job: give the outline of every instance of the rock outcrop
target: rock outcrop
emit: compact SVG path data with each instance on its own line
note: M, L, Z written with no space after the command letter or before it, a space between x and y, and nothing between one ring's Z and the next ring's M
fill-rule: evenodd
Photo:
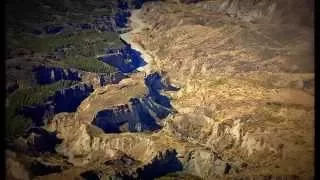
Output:
M127 156L121 156L119 159L106 161L104 164L107 166L118 167L118 169L114 169L114 171L108 171L101 169L95 170L91 170L84 172L80 174L83 178L90 179L95 178L100 179L104 177L110 177L124 179L153 179L157 177L160 177L168 173L174 172L182 170L182 166L180 161L176 157L176 152L173 150L168 150L163 152L158 152L156 156L154 157L150 163L146 164L142 164L142 163L131 158Z
M165 81L161 78L160 74L156 72L157 73L149 74L145 79L145 84L148 89L148 93L144 97L140 98L132 98L129 100L129 104L122 105L111 109L106 109L101 111L96 114L94 119L92 123L93 124L103 129L107 133L111 133L128 131L132 132L151 131L155 130L160 129L159 121L167 116L174 111L170 103L169 99L165 96L161 95L162 90L178 90L171 85L170 85Z
M159 129L160 127L156 122L156 120L149 114L148 109L144 108L139 99L132 99L130 104L122 106L112 109L108 109L101 111L97 113L95 118L92 123L97 126L103 129L107 133L124 132L128 131L132 132L153 131Z
M34 152L50 152L54 153L55 151L55 146L61 143L63 141L62 140L57 138L56 135L56 133L47 132L47 131L41 128L31 128L25 133L27 134L25 138L26 138L27 143L28 147L27 151Z
M49 129L58 131L59 136L64 138L62 144L58 146L57 151L68 157L70 162L78 166L85 166L91 162L100 162L104 159L116 159L120 152L124 152L134 159L141 162L143 165L137 172L137 176L149 177L153 177L157 174L152 172L158 172L159 176L169 172L178 171L185 171L194 175L206 178L221 177L225 174L230 174L233 166L222 160L211 152L196 145L189 144L189 145L182 141L178 141L173 138L169 137L164 134L158 133L151 135L138 133L132 134L128 133L124 134L105 134L97 129L83 124L77 125L75 130L70 126L66 126L62 125L65 122L70 121L70 118L56 123L61 123L58 126L53 123L49 125ZM193 155L198 155L202 155L196 157ZM94 156L99 154L99 156Z
M142 167L137 169L138 177L138 179L153 179L153 178L162 176L168 173L179 171L183 169L182 163L180 161L176 156L177 156L177 151L173 149L169 149L163 152L158 152L151 161L151 162L147 164Z
M62 80L80 81L81 79L81 73L78 71L74 69L67 69L51 67L41 66L39 66L35 68L34 67L35 77L38 84L50 84L57 81Z
M57 137L55 132L49 132L46 130L42 128L37 127L33 127L26 131L23 137L20 137L13 142L8 145L18 152L20 152L31 155L38 155L42 153L53 153L57 152L55 150L56 146L62 142L62 140L58 138Z
M203 150L199 149L199 150L192 151L187 155L187 159L184 167L185 171L203 178L212 177L220 178L229 173L231 169L231 165L224 161L218 158L215 154L203 149ZM207 165L210 164L210 166Z
M102 86L109 84L115 84L122 80L122 79L126 77L126 76L119 72L118 71L110 74L106 73L98 73L88 72L71 68L67 69L55 67L41 66L39 66L33 69L33 70L35 74L35 78L38 84L48 84L53 83L57 81L62 80L81 81L87 84L91 84L94 88Z

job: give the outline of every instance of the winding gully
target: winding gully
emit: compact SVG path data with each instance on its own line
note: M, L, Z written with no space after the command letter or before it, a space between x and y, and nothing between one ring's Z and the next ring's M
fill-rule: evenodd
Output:
M161 73L156 72L152 72L152 68L151 65L153 60L154 62L153 56L138 43L134 40L134 36L148 26L140 20L138 16L141 11L140 9L138 10L132 10L129 18L129 22L131 27L131 31L120 35L121 40L125 43L129 52L132 64L136 65L134 70L145 73L144 83L147 89L147 93L142 97L132 97L127 104L122 105L112 108L107 108L100 111L96 114L92 122L96 126L104 130L105 133L135 132L150 131L160 130L161 120L168 116L171 113L175 112L174 108L171 106L169 98L162 94L163 91L177 91L177 88L169 84L167 80L163 77ZM106 56L101 59L106 63L117 66L118 62L116 58ZM121 69L122 65L118 65Z
M126 33L120 35L121 39L131 45L131 48L136 50L141 53L141 56L147 64L137 69L139 71L144 71L147 75L151 73L152 67L151 69L151 64L154 60L150 53L146 50L138 43L134 41L133 40L133 36L136 34L140 33L143 29L147 27L147 25L139 19L139 13L142 11L139 9L137 10L133 10L131 11L131 15L129 18L129 20L132 30Z

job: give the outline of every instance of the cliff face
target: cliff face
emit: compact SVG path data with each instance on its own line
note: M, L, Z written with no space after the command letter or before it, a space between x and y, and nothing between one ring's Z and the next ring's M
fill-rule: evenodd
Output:
M41 65L34 68L33 71L35 75L35 79L37 83L41 85L46 84L50 84L61 80L80 81L84 82L93 86L93 88L104 86L108 84L115 84L122 80L122 79L126 77L124 74L118 71L110 74L111 73L100 73L88 72L71 68L67 69L55 67L48 67Z
M155 115L153 118L153 114L162 111L161 107L153 109L150 109L138 99L130 99L130 104L114 108L115 109L108 109L98 112L93 120L93 124L101 128L108 133L123 132L128 131L132 132L153 131L159 129L160 127L156 122L157 117ZM166 115L170 114L170 110L167 110ZM149 101L152 103L152 100Z
M145 84L148 89L147 94L142 97L134 97L130 98L128 104L122 105L108 109L103 110L98 112L95 116L92 123L97 126L103 129L107 133L128 131L132 132L153 131L161 128L159 124L160 120L168 116L172 111L173 113L173 108L170 103L169 99L165 96L160 94L164 90L169 90L172 86L162 82L162 76L158 73L154 73L148 75L145 79Z
M39 66L39 67L34 68L35 76L36 79L38 84L48 84L61 80L81 81L81 76L79 72L75 70L70 69L56 68L51 67L53 68L43 66Z

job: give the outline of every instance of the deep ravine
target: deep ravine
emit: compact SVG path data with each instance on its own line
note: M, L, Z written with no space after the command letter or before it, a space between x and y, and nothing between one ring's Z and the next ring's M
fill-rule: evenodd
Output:
M142 32L143 28L146 28L147 26L146 24L141 21L138 17L138 16L141 11L140 9L136 10L132 10L131 12L131 16L129 18L129 20L132 30L126 33L120 35L121 39L122 39L126 42L132 46L130 47L141 53L141 57L145 60L147 64L146 65L139 68L138 69L139 71L143 71L147 73L145 74L149 74L150 73L152 69L151 65L154 60L150 53L139 44L133 41L133 36L138 33Z

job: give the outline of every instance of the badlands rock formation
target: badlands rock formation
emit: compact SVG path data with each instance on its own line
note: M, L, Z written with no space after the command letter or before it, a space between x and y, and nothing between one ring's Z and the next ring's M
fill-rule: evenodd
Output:
M101 56L100 60L118 68L121 72L120 78L108 79L106 84L90 83L90 93L71 111L62 110L47 120L45 125L39 129L33 129L11 146L21 150L30 149L40 157L8 151L7 172L15 179L198 179L312 179L314 175L314 76L312 8L310 2L294 0L290 1L275 1L259 0L250 2L233 0L195 1L145 1L140 10L122 11L130 6L124 1L118 1L118 7L122 9L114 18L118 27L127 28L126 22L133 24L132 28L139 28L121 36L129 49L110 51L109 56ZM93 79L83 73L44 68L41 72L41 82L74 79L87 82ZM48 138L55 143L55 148L43 146L41 142ZM145 63L149 63L146 68L137 68ZM123 51L131 53L131 61ZM130 19L125 18L130 14L134 14ZM12 169L19 171L18 176ZM140 8L140 0L136 4ZM293 14L290 10L297 10Z
M169 119L164 131L171 135L180 137L190 142L196 142L218 153L225 159L236 162L243 161L247 164L245 169L239 173L244 176L267 175L299 175L310 177L313 173L314 131L313 127L314 117L314 85L308 86L314 83L313 36L312 11L312 3L304 1L255 1L250 3L242 1L203 1L195 4L152 2L145 3L139 16L148 26L133 38L135 42L151 51L156 58L153 65L154 69L166 71L172 82L180 85L181 89L175 93L171 93L173 107L177 109L178 113ZM296 9L289 13L289 9Z

